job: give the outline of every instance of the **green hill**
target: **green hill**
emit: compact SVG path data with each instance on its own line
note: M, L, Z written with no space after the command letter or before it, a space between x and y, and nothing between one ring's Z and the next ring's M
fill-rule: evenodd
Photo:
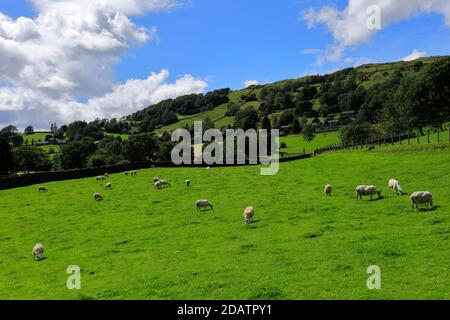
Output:
M302 99L300 95L303 88L307 86L311 86L316 88L317 94L307 101L311 102L314 111L320 114L320 108L321 104L320 100L323 89L324 81L329 80L330 84L343 83L347 81L355 81L356 89L362 87L366 90L370 90L378 85L387 83L397 74L401 77L420 71L424 66L447 57L430 57L408 62L403 61L399 62L376 64L369 64L358 67L341 70L331 74L322 76L308 76L296 79L290 79L268 84L248 88L240 90L233 90L228 95L229 102L217 106L213 109L191 115L184 116L180 114L176 115L179 120L169 125L159 126L155 129L157 133L168 132L187 126L192 126L195 121L201 121L207 118L213 121L216 128L223 128L234 124L234 116L228 117L225 115L227 111L227 106L231 102L239 106L240 110L252 107L258 110L264 102L261 98L261 91L279 90L290 95L293 101L291 106L278 106L277 109L269 113L279 114L282 110L289 109L294 110L296 106ZM252 94L255 95L257 101L247 102L241 98ZM337 118L336 114L331 113L329 118ZM145 110L154 108L151 106Z

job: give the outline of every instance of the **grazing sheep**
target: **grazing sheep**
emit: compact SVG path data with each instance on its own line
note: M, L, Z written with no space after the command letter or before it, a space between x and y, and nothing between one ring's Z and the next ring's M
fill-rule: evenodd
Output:
M328 184L327 184L324 189L324 194L327 196L331 196L333 189L332 185Z
M129 172L127 171L125 172L124 173L125 176L129 176Z
M102 181L106 180L106 176L97 176L96 179L96 181Z
M46 187L42 186L41 185L38 189L39 192L48 192L48 189Z
M99 193L95 193L93 196L94 200L97 201L101 201L103 200L103 196Z
M161 180L157 177L154 177L153 179L153 183L156 183L157 182Z
M191 181L190 180L186 180L186 182L185 182L187 187L189 188L191 184Z
M167 188L171 187L171 185L169 181L165 180L160 180L156 182L155 181L154 186L158 189Z
M211 203L207 200L198 200L196 203L197 211L204 211L206 209L213 210L213 204ZM202 209L204 210L201 210Z
M134 171L134 175L136 176L137 175L137 171Z
M39 243L35 245L32 251L32 255L33 259L37 260L38 261L42 260L44 258L43 253L44 255L44 246L40 243Z
M112 190L112 183L107 183L105 186L105 190Z
M244 211L244 218L247 224L251 224L249 223L253 222L254 214L255 211L253 207L249 206Z
M370 196L370 200L374 199L373 198L373 195L377 194L379 199L380 198L382 197L382 191L377 188L374 186L369 186L364 185L356 187L357 199L363 199L363 196Z
M414 192L411 196L412 207L412 211L414 211L414 207L416 207L419 211L419 204L425 204L427 209L432 209L433 207L433 197L431 193L426 191L421 191L419 192Z
M403 194L403 190L400 185L399 181L398 181L395 179L390 179L388 185L389 189L393 190L397 195L401 195Z
M105 172L104 177L109 178L109 174L107 172L106 174Z

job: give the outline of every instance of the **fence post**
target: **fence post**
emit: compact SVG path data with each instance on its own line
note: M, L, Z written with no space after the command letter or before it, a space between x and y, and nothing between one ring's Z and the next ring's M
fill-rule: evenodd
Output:
M401 134L399 136L399 144L402 145Z
M412 144L410 142L411 135L409 131L408 134L408 145Z

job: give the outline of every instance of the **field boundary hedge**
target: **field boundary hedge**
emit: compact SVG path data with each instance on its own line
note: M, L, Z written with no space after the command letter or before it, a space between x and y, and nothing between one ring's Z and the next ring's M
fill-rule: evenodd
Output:
M154 168L198 168L207 167L208 165L204 164L176 165L169 161L165 162L153 162L149 161L147 162L131 163L111 166L92 168L58 171L40 172L21 175L13 175L4 177L0 177L0 190L3 190L29 186L51 182L86 178L104 175L105 173L112 174L135 170ZM314 154L301 154L299 155L293 155L288 157L280 158L279 162L283 162L292 161L310 158ZM221 165L214 165L210 167L225 167L248 166L251 164L238 164L230 165L225 164Z

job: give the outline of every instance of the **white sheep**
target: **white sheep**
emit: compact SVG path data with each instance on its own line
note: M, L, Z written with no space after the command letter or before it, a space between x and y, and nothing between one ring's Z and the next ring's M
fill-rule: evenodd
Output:
M399 181L395 179L390 179L388 185L389 189L393 190L397 195L401 195L403 194L403 190L400 185Z
M158 189L167 188L171 187L171 185L169 181L165 180L160 180L156 182L155 181L154 186Z
M44 255L44 246L40 243L39 243L35 245L32 251L32 255L33 259L37 260L38 261L42 260L44 258L43 253Z
M106 176L97 176L96 179L96 181L102 181L106 180Z
M101 201L103 200L103 196L99 193L95 193L93 196L94 200L97 201Z
M125 172L124 173L125 176L129 176L129 172L127 171Z
M332 185L328 184L324 187L324 194L327 196L331 196L333 189Z
M105 186L105 190L112 190L112 183L107 183Z
M416 207L419 211L419 204L425 204L427 209L432 209L433 207L433 197L431 193L427 191L420 191L418 192L414 192L411 196L412 207L412 211L414 211L414 207Z
M48 192L48 189L46 187L42 186L41 185L38 189L39 192Z
M197 211L204 211L206 209L213 210L213 205L210 201L206 200L198 200L196 203ZM204 210L201 210L202 209Z
M380 190L376 187L372 185L366 186L368 185L361 185L356 188L357 198L362 200L363 198L363 196L370 196L370 200L374 199L373 198L373 195L377 194L380 199L382 196L382 191Z
M244 218L247 224L249 224L253 221L255 210L253 207L249 206L244 211Z
M161 180L157 177L154 177L153 179L153 183L156 183L157 182Z

